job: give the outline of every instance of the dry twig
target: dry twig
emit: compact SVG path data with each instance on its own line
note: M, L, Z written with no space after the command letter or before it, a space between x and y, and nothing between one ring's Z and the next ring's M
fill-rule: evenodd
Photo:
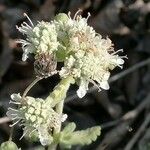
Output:
M147 127L150 122L150 112L146 117L146 118L138 130L133 137L126 146L124 150L132 150L133 147L136 142L140 136L144 131L146 127Z
M144 108L145 109L147 105L150 105L150 93L134 110L130 111L123 116L120 120L121 121L116 122L118 123L120 122L120 124L112 129L112 130L107 133L104 138L100 145L97 148L97 150L105 150L107 147L107 150L110 146L111 148L119 143L123 138L128 131L130 131L130 127L133 122L141 112L141 110L142 112Z

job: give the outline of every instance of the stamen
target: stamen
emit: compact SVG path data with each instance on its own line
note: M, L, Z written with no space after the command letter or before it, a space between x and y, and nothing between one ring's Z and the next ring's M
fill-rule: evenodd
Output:
M19 111L10 107L7 109L10 110L18 112Z
M12 101L10 100L9 104L13 104L20 105L22 103Z
M32 26L34 27L34 25L30 18L29 17L25 12L24 15L26 18L27 16L27 18Z
M127 55L123 56L120 56L120 58L123 58L128 59Z
M25 22L21 23L23 24L29 28L32 29L31 26L30 26Z
M17 114L16 117L12 118L11 120L19 119L18 118Z
M119 49L121 50L118 50L111 54L113 55L117 54L119 52L123 52L123 49Z
M17 114L11 114L11 116L17 116Z
M74 21L79 13L80 12L83 10L79 9L75 14L73 18Z
M18 24L17 26L16 24L16 29L19 30Z
M21 119L17 121L11 125L8 126L12 127L15 126Z
M21 39L19 39L15 41L18 43L25 44L27 44L25 45L30 44L28 41Z
M25 131L27 132L24 132L22 136L21 136L19 140L21 140L28 132L28 130Z
M19 124L19 128L20 127L24 126L24 124Z
M88 15L86 19L88 20L91 15L88 11Z
M69 19L71 19L71 12L69 10L68 15Z

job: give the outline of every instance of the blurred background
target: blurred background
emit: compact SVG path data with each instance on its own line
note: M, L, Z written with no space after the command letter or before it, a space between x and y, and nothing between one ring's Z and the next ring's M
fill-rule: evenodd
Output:
M16 29L15 25L20 25L23 21L27 21L23 14L25 12L29 15L34 24L36 24L38 20L50 21L58 13L62 12L66 13L71 12L72 17L79 8L83 10L81 13L83 17L87 17L87 13L90 12L91 16L88 21L89 25L93 26L96 31L105 37L109 37L113 42L116 50L123 49L124 51L123 55L127 55L129 60L125 59L125 64L123 69L118 68L114 70L110 79L110 90L98 92L95 88L91 87L88 94L84 98L80 99L77 97L75 92L78 86L72 86L69 91L64 110L64 112L68 114L68 122L74 121L77 125L77 129L84 129L96 125L101 125L102 133L98 140L89 146L82 147L78 146L71 149L74 150L150 150L150 1L148 0L18 0L0 0L0 143L8 140L10 131L10 122L6 115L11 93L22 93L27 86L32 82L35 77L32 57L26 62L21 62L22 50L20 46L15 43L16 39L23 37ZM41 81L29 92L29 95L36 97L46 97L49 93L59 81L59 77L57 75ZM13 141L24 150L38 150L40 144L37 142L32 142L27 139L19 140L22 134L22 129L16 125L13 137Z

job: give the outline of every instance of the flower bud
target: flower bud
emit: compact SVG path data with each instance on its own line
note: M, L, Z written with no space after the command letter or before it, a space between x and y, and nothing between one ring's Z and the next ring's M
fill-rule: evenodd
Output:
M18 148L15 143L11 141L7 141L7 142L2 143L0 147L0 150L18 150Z
M56 15L54 19L59 22L63 22L63 23L67 22L69 18L68 17L65 13L58 13L60 14Z

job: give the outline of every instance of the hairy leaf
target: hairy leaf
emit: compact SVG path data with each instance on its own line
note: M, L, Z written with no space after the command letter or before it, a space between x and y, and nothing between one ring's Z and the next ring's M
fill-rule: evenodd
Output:
M96 141L97 137L98 136L99 136L101 132L100 133L101 129L100 126L97 126L89 128L85 130L77 131L73 132L75 129L76 125L73 123L71 123L67 125L61 133L60 138L60 142L59 142L61 147L64 148L66 148L70 149L73 145L88 145L92 143L94 141Z

